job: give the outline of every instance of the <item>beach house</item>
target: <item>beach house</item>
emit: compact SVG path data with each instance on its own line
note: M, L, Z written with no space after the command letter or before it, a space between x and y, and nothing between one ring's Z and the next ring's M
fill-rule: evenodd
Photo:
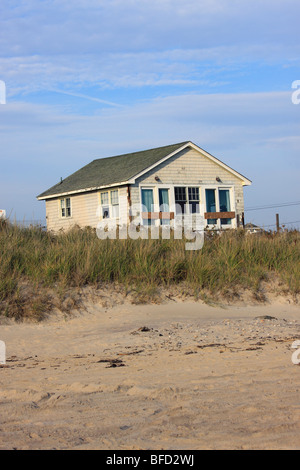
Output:
M244 201L243 187L251 184L250 180L190 141L186 141L172 145L105 158L95 159L90 163L59 182L41 194L36 199L46 201L46 211L47 229L57 233L60 229L67 230L76 224L81 227L90 226L96 228L99 221L113 221L119 224L127 224L134 219L136 223L143 225L171 225L180 215L185 217L198 214L204 218L206 228L235 228L243 223Z

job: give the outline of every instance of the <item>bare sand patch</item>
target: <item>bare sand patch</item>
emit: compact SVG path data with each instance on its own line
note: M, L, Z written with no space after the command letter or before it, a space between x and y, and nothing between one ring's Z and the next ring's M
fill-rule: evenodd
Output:
M264 305L209 306L199 302L181 302L176 299L161 305L132 305L125 303L110 307L94 302L86 303L84 309L72 317L57 316L38 324L21 324L9 323L0 325L0 339L6 342L8 368L0 369L0 449L272 449L300 449L300 367L291 363L292 341L300 338L300 307L279 299L276 303Z

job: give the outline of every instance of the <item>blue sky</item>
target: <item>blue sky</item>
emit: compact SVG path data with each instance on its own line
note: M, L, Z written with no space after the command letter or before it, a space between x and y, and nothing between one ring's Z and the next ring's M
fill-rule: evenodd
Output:
M19 220L44 220L45 204L36 200L38 194L94 159L188 140L192 141L252 180L252 186L245 189L245 208L300 201L299 179L300 175L300 105L292 104L292 82L300 80L299 1L293 0L66 0L0 0L0 80L5 81L7 90L6 105L0 105L1 178L0 193L0 207ZM246 212L246 221L267 225L275 223L275 213L279 212L281 222L300 221L300 204L293 206Z

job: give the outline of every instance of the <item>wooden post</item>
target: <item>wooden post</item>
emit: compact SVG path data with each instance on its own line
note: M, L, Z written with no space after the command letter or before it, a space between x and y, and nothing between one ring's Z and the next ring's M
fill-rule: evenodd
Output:
M237 228L241 227L240 226L240 216L238 213L236 217L237 224Z
M276 224L277 232L281 231L280 230L279 218L279 214L276 214Z
M244 214L244 212L242 212L242 225L244 229L245 227Z

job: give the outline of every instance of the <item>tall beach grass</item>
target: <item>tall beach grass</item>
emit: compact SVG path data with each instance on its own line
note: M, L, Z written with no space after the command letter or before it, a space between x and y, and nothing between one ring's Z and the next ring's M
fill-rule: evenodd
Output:
M13 316L20 318L31 315L38 318L51 306L50 298L45 292L50 289L61 290L90 285L99 288L108 284L116 284L142 292L152 292L158 287L160 288L183 284L197 295L208 291L212 297L217 293L225 295L247 289L258 295L263 281L276 277L289 294L296 295L300 293L300 233L296 231L280 233L248 234L242 230L232 231L225 231L220 234L207 232L203 248L197 251L185 251L185 240L141 240L99 239L92 228L75 228L66 233L56 235L46 232L39 227L24 228L2 221L0 225L0 315Z

